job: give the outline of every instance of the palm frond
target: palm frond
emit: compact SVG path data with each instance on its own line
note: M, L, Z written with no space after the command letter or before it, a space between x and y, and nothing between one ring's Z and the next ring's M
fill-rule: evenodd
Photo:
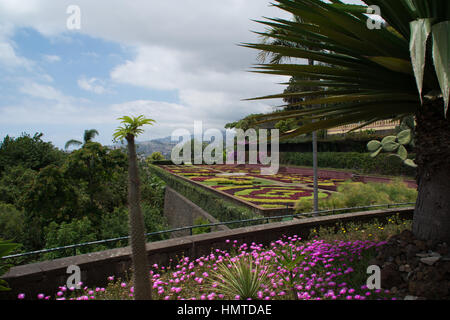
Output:
M76 140L72 139L72 140L67 141L65 145L65 148L66 150L73 146L79 146L83 144L81 141Z
M85 130L84 135L84 143L90 142L95 136L99 135L99 132L95 129L91 129L89 130Z
M123 140L129 135L131 135L135 137L143 133L145 131L141 127L145 125L153 125L156 121L152 119L147 118L143 115L136 117L124 116L118 119L123 125L115 130L113 137L114 141Z

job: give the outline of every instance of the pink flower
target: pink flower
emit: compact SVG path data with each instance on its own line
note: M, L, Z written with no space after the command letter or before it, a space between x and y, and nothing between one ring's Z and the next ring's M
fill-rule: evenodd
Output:
M22 300L23 299L25 298L25 294L24 293L20 293L19 295L18 293L18 299Z

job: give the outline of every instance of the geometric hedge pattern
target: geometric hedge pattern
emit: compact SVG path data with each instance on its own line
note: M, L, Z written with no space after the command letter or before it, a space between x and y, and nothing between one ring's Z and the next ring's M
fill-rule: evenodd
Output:
M297 174L292 174L280 173L280 174L268 176L253 175L251 176L263 178L270 180L284 183L289 184L304 184L313 188L314 180L312 176L308 176ZM344 182L344 179L322 178L318 178L318 184L319 188L320 188L332 191L336 191L338 184Z
M214 186L213 188L221 191L256 205L268 208L289 207L293 207L296 202L301 198L313 199L313 191L294 186L245 186L241 187L237 186ZM326 198L330 194L323 192L319 192L319 198Z
M203 165L199 166L189 165L163 165L160 167L174 174L179 175L196 182L204 184L238 198L251 203L259 207L268 208L280 208L293 207L296 202L302 198L313 199L313 191L303 187L305 186L313 188L313 177L297 174L284 173L268 176L262 176L259 168L251 167L238 167L223 165ZM329 197L330 193L322 190L336 191L338 184L345 181L341 179L325 178L318 178L319 187L322 191L319 194L319 198L324 198ZM275 181L279 184L274 184L269 181Z

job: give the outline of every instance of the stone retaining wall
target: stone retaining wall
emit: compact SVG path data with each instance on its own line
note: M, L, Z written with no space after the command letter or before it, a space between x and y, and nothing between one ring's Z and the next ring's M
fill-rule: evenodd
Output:
M165 192L164 211L164 215L168 220L170 228L172 229L195 225L195 220L200 217L212 223L219 223L219 221L207 212L180 194L167 186ZM170 235L173 238L190 235L190 230L181 231L174 232ZM218 231L216 230L225 231L230 229L225 226L218 226L211 231Z

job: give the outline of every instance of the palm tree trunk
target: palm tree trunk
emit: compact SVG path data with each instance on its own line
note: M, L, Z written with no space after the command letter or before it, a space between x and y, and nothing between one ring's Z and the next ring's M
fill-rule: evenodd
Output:
M133 267L134 297L137 300L151 300L151 289L149 273L148 260L146 249L146 242L144 222L140 202L140 182L138 170L136 150L134 136L129 134L126 138L128 143L129 169L129 189L128 193L129 209L129 222L131 242L132 258Z
M419 238L424 240L443 241L450 243L450 119L444 117L443 110L443 101L440 100L435 103L427 105L420 109L416 115L416 151L417 155L416 160L418 167L417 179L419 195L414 214L413 229L414 234Z

